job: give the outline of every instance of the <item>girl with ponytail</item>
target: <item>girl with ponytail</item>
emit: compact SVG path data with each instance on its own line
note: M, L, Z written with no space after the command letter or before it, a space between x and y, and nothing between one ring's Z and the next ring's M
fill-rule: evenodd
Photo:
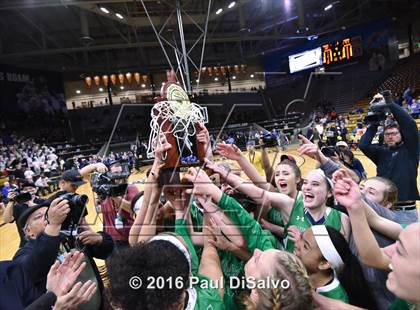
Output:
M376 309L377 307L373 296L365 279L359 262L355 256L351 253L347 242L343 235L338 231L330 227L322 225L314 225L305 231L302 236L298 241L295 251L296 255L301 259L307 270L312 284L317 293L330 298L339 300L360 307L368 309Z

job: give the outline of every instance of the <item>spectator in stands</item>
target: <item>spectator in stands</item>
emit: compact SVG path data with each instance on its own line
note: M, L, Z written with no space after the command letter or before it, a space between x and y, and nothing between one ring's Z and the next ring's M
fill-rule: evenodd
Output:
M46 194L46 192L51 192L49 184L49 179L43 174L41 174L39 178L36 180L35 185L38 189L39 193L43 196L47 195Z
M3 199L4 197L5 199L8 195L10 188L10 183L6 181L3 185L2 192Z
M33 182L33 177L35 174L31 169L29 166L27 166L25 171L24 174L26 181L31 182Z
M371 124L362 137L359 146L363 153L373 161L377 167L377 175L389 179L394 182L399 190L398 198L398 202L396 206L399 216L399 222L413 223L417 221L416 200L419 200L419 195L417 187L417 172L419 161L419 147L418 132L416 124L414 120L403 108L392 102L387 104L397 122L386 122L384 129L384 146L373 145L372 141L377 131L378 124Z

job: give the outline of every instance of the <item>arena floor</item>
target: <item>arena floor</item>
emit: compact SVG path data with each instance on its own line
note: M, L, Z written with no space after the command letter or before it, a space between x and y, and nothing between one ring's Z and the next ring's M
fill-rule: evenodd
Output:
M16 229L16 225L13 223L11 224L7 224L0 227L0 260L11 260L18 247L19 241L19 236ZM79 188L77 192L80 194L85 194L89 197L87 221L93 225L94 230L98 231L102 229L102 220L101 216L97 214L93 205L93 193L89 184L85 184ZM303 175L315 167L315 161L305 156L304 158L297 153L296 147L290 147L286 153L293 155L297 160L298 164L301 168ZM355 151L356 157L360 159L366 170L369 178L376 175L376 167L370 160L359 151ZM138 173L133 173L128 180L131 182L145 179L145 173L148 167L142 167L142 170ZM420 187L420 168L418 168L419 172L419 176L417 179L417 186ZM274 157L273 152L269 151L270 160ZM417 207L420 213L420 201L417 202ZM216 157L216 161L222 160L220 157ZM139 189L143 189L143 185L139 184ZM103 261L98 261L98 264L103 264Z

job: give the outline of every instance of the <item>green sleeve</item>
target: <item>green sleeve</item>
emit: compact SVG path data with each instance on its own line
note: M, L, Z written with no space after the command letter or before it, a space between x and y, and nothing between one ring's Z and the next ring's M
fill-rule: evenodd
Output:
M187 225L188 225L186 220L184 219L177 219L175 222L175 233L182 237L186 243L191 257L191 270L193 275L198 275L199 260L191 239Z
M256 248L261 250L265 250L269 249L276 248L276 240L272 234L266 230L263 230L259 223L253 219L249 213L233 198L223 193L221 199L218 204L219 208L225 211L225 212L236 226L240 229L246 241L248 248L252 254Z

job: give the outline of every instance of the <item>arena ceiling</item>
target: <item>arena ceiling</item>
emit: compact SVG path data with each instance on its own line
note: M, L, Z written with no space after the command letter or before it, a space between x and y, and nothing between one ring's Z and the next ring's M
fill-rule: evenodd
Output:
M104 0L100 1L52 0L1 0L0 5L0 63L77 73L98 71L127 70L137 68L151 71L167 68L168 65L147 15L149 14L157 31L161 33L171 61L175 62L174 52L164 40L172 44L179 43L177 16L175 11L177 0L144 0L147 13L140 0ZM204 65L210 65L252 62L256 57L270 50L304 42L309 36L332 32L359 23L386 16L407 18L420 10L418 1L396 0L238 0L232 8L227 8L232 0L212 0L208 21ZM202 33L207 16L209 0L179 0L187 49L191 48ZM190 53L192 59L199 59L201 54L201 41ZM332 8L326 11L325 6L333 4ZM220 8L224 9L219 15L215 12Z

